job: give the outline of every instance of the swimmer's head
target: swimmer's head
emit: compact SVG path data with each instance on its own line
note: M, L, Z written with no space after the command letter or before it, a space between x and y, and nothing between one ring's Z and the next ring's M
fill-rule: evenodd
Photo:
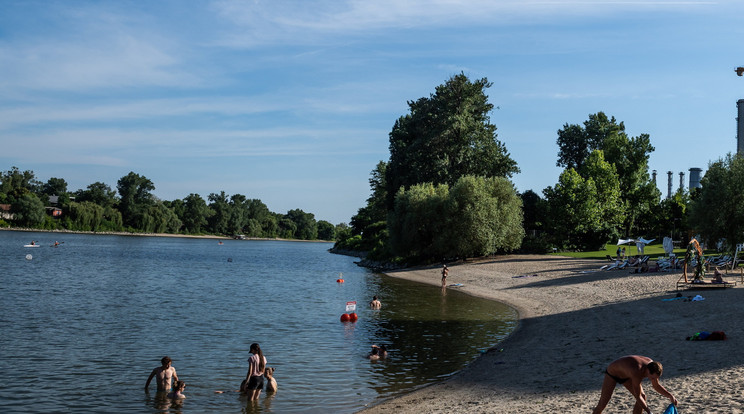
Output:
M177 391L181 391L185 388L186 384L184 381L178 380L174 383L174 389Z
M170 365L172 362L172 360L167 356L166 356L161 359L161 364L164 366Z

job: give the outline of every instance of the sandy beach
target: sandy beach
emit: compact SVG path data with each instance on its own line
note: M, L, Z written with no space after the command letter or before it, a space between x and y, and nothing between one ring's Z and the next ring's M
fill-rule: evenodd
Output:
M740 282L735 288L698 290L675 290L682 271L634 274L626 270L600 271L604 261L533 255L511 255L451 265L447 283L463 283L458 289L473 295L503 302L517 309L521 322L514 333L448 380L384 402L362 412L366 414L385 413L590 413L599 399L604 370L611 361L623 355L638 354L651 357L665 365L661 382L679 401L678 409L683 413L744 413L744 358L740 354L744 345L742 302L744 298L744 288L738 271L726 275L725 280ZM438 285L441 277L439 266L388 272L389 276ZM605 413L630 413L636 400L621 386L616 389ZM670 400L655 392L646 379L643 386L653 413L663 412ZM724 341L687 341L686 337L698 331L724 331L729 338ZM678 291L684 296L702 295L703 301L663 300L674 298Z

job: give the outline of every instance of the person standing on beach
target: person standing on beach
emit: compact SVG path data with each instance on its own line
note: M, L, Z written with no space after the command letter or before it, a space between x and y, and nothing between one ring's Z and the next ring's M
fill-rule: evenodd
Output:
M246 393L249 401L257 400L264 385L264 373L267 362L258 343L253 343L250 347L250 353L252 354L248 361L249 362L249 366L246 378L241 385L240 391Z
M446 279L448 275L449 270L446 264L444 264L441 272L442 274L442 280L441 278L442 284L442 288L445 288L446 286Z
M678 403L677 399L660 384L659 379L663 371L662 365L645 356L633 355L622 357L612 362L606 369L600 399L592 414L600 414L606 407L612 395L617 384L623 384L636 399L636 403L634 407L633 414L640 414L644 411L649 414L652 413L646 401L646 395L642 387L641 383L644 378L649 378L655 391L664 396L670 399L671 403L676 406Z
M145 387L145 392L148 392L149 386L152 379L156 376L157 390L159 392L166 392L170 391L172 378L178 381L178 377L175 369L172 365L172 361L167 355L161 359L161 367L154 368L147 380Z

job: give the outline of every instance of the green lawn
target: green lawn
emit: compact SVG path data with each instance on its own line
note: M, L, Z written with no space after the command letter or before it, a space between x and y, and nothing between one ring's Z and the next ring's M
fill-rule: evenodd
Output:
M609 243L605 245L605 250L580 252L563 252L551 253L555 255L580 258L597 259L605 259L606 254L615 257L618 245ZM665 255L662 243L656 241L649 245L645 246L644 253L652 258ZM626 248L626 256L635 255L637 251L635 244L631 244L620 246ZM683 249L674 249L674 253L679 257L684 257L686 251L686 247ZM707 255L713 254L717 253L713 250L706 250L703 254Z

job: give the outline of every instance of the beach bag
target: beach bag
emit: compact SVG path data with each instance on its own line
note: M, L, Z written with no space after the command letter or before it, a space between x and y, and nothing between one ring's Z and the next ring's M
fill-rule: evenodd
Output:
M673 404L670 404L664 412L664 414L678 414L678 410L676 408Z

